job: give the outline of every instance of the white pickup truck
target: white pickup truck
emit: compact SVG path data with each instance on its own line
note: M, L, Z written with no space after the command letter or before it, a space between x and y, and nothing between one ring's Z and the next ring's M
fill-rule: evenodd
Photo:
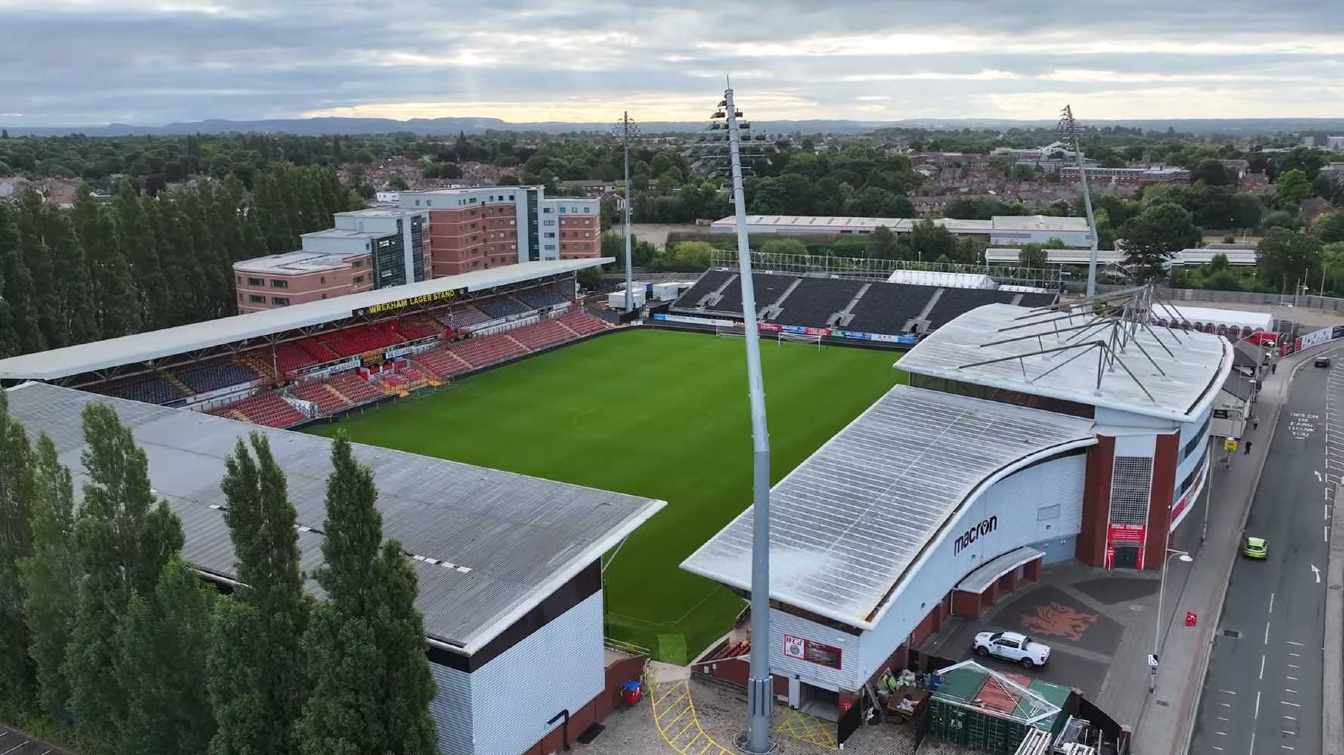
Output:
M1043 666L1047 663L1051 651L1049 646L1035 641L1025 635L1012 632L981 632L976 635L973 642L973 651L982 657L991 655L1015 663L1019 663L1028 669Z

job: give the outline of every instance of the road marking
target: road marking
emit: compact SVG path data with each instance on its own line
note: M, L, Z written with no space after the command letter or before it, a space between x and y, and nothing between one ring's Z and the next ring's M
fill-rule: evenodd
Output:
M1324 504L1323 509L1324 519L1328 521L1330 519L1329 508L1329 504Z
M1259 675L1259 679L1263 680L1263 675L1265 666L1265 662L1266 658L1264 654L1262 654Z
M1233 695L1239 694L1235 691L1231 690L1220 689L1219 692L1221 693Z
M1296 749L1295 748L1291 746L1284 744L1282 746L1281 744L1281 749L1292 751Z
M1296 703L1280 700L1281 704L1286 705L1293 707L1301 707L1301 705Z
M1323 538L1326 543L1328 543L1329 533L1329 525L1325 525L1323 528Z
M1260 693L1261 692L1257 691L1256 700L1254 710L1254 719L1258 721L1258 715L1260 704Z
M1219 746L1215 745L1212 748L1217 751L1223 751L1223 748Z
M1295 664L1287 664L1288 668L1296 669L1300 668L1300 666Z
M1268 644L1270 629L1270 623L1268 620L1265 627L1265 630L1263 644L1266 645Z
M1322 476L1319 470L1314 470L1314 473L1318 481L1318 482L1322 482Z
M1230 720L1229 718L1220 716L1219 718L1218 716L1218 720L1222 721L1226 721Z
M1268 610L1268 614L1272 616L1273 606L1274 605L1275 593L1272 591L1269 599Z
M1216 735L1221 736L1227 736L1225 732L1220 731L1216 731Z
M1297 691L1293 689L1286 688L1283 690L1287 693L1293 694L1297 694Z
M1320 571L1318 567L1311 563L1310 567L1314 575L1316 584L1320 584Z
M0 755L7 755L30 743L26 740L0 753Z
M1294 721L1298 720L1295 717L1287 715L1283 715L1282 718Z
M1288 675L1287 674L1285 678L1288 680L1297 681L1298 681L1298 678L1294 676Z
M1293 641L1285 641L1286 644L1292 645L1297 647L1301 647L1304 646L1304 643Z

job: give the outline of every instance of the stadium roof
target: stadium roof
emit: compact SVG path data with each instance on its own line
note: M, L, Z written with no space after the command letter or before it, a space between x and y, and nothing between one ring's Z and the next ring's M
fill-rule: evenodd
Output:
M1195 307L1182 304L1177 304L1172 307L1186 322L1193 323L1232 325L1238 327L1249 327L1255 330L1273 331L1274 317L1271 313L1207 307ZM1164 319L1171 319L1163 312L1155 312L1154 315Z
M998 479L1037 460L1097 443L1089 420L1044 411L924 389L896 386L772 488L770 515L771 539L771 598L861 629L873 628L891 604L884 599L910 574L927 547L944 534L955 514ZM752 511L750 507L682 563L685 570L743 590L751 590Z
M1136 383L1121 366L1104 372L1098 389L1096 356L1076 358L1080 350L1053 352L977 366L968 365L1063 346L1068 335L1055 335L1052 323L1033 324L1013 330L1002 330L1024 324L1018 319L1037 310L1005 304L990 304L966 312L932 332L900 360L900 368L909 372L1168 419L1184 420L1197 413L1197 409L1217 392L1232 364L1232 345L1220 336L1195 332L1172 333L1159 327L1166 349L1142 328L1135 339L1166 375L1162 375L1138 348L1127 348L1119 358L1143 384ZM1025 336L1038 336L1027 340L994 345L988 343ZM1080 316L1075 324L1081 325L1086 321Z
M666 504L662 501L593 489L391 450L355 444L355 456L374 470L385 537L400 541L420 580L417 607L422 613L429 638L468 655L484 645L635 530ZM152 486L181 518L185 536L184 557L203 572L235 579L234 552L220 506L225 503L220 487L227 457L237 440L252 431L266 435L277 460L286 473L290 497L297 509L303 570L310 574L320 563L330 439L257 426L205 414L101 396L40 383L28 383L8 391L11 414L32 431L50 434L64 462L78 478L83 478L81 411L91 401L111 404L147 454ZM317 595L319 586L310 580L305 587Z
M823 216L748 215L746 221L749 228L767 228L781 232L830 232L839 233L846 230L871 230L883 225L894 232L909 233L916 222L921 222L923 218L900 218ZM1089 230L1085 217L1029 216L993 216L990 220L941 218L929 219L936 225L945 227L953 233L989 235L997 231L1051 231L1085 233ZM735 228L735 217L729 216L711 223L714 231Z
M235 263L233 267L235 272L266 274L302 274L343 269L351 266L350 260L368 255L357 252L320 252L299 250L253 258Z
M0 380L52 380L104 369L143 362L302 328L327 324L350 318L354 310L416 297L456 290L478 291L553 275L567 273L612 262L613 257L529 262L477 271L399 286L225 318L8 358L0 361Z

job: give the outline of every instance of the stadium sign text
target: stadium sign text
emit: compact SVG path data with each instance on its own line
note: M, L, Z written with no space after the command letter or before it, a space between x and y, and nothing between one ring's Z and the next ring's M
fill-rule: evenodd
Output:
M464 293L466 289L454 289L427 294L373 305L353 310L352 316L360 316L398 310L414 305L453 300Z
M989 534L993 532L997 529L997 516L991 516L986 519L971 527L965 532L957 537L954 543L954 555L975 542L981 537Z

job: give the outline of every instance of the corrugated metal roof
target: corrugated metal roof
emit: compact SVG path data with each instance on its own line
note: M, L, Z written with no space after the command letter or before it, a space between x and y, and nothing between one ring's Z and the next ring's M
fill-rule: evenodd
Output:
M884 600L957 511L992 481L1040 457L1096 443L1089 420L979 399L898 385L773 487L771 495L771 598L862 629L873 626L886 608ZM749 508L681 564L684 570L742 589L750 590L753 507Z
M660 501L599 490L364 445L355 444L355 456L374 470L385 537L398 539L407 552L424 558L412 561L419 577L418 609L424 614L426 632L433 638L470 652L483 645L630 533L666 504ZM219 506L226 502L220 488L225 459L238 439L255 430L268 436L274 455L285 472L300 526L320 529L325 519L325 485L331 470L329 439L251 425L209 415L100 396L39 383L29 383L8 391L11 413L35 435L40 431L50 435L80 487L83 482L80 454L84 446L80 414L86 404L97 401L112 405L148 456L152 485L182 519L185 536L184 556L200 569L232 579L236 575L231 540ZM321 534L300 530L303 567L309 574L321 564ZM317 585L310 580L307 588L317 594Z
M612 262L613 257L529 262L483 270L241 315L8 358L0 361L0 380L51 380L124 365L133 364L301 328L335 322L351 317L354 310L409 298L459 289L474 291L575 271Z
M1098 390L1096 355L1073 359L1078 349L1034 356L971 367L967 365L1066 345L1066 335L1055 335L1053 324L1038 324L1001 332L1005 328L1023 324L1017 319L1032 312L1031 308L995 303L966 312L932 332L900 360L901 369L911 372L1168 419L1185 420L1216 392L1232 365L1232 344L1219 336L1195 332L1179 332L1175 337L1160 329L1171 355L1147 332L1140 330L1136 339L1166 375L1161 375L1141 352L1132 346L1121 355L1123 363L1142 381L1143 389L1119 366L1104 373ZM990 346L989 342L1031 335L1037 338ZM1081 326L1086 320L1079 315L1074 323Z

